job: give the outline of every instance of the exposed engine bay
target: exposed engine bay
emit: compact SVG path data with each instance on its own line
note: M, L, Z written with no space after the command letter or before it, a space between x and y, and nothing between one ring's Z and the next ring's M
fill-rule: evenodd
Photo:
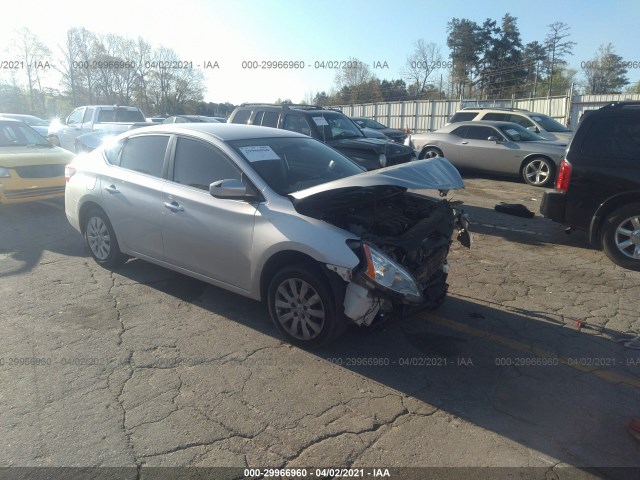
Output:
M359 237L361 241L360 251L368 243L410 273L422 294L421 302L408 301L406 297L381 288L374 282L368 282L365 275L355 276L354 282L371 292L368 296L378 298L378 307L389 310L404 304L419 304L421 308L435 308L444 300L447 290L446 278L448 270L447 259L453 231L456 226L460 229L459 217L448 200L408 193L406 189L392 186L382 186L334 193L331 198L324 198L322 204L304 213L332 224L350 232ZM364 293L355 289L350 282L347 295L357 294L359 299L364 299ZM362 322L369 325L373 308L371 304ZM363 260L365 256L355 248ZM354 319L358 324L362 319ZM367 268L361 264L360 269Z

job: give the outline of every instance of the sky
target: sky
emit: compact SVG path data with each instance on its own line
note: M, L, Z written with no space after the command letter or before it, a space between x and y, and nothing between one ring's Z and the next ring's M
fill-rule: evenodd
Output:
M0 17L0 60L7 60L5 51L16 28L27 27L50 47L55 59L70 27L84 27L95 33L112 33L135 38L140 36L156 47L162 45L175 50L184 61L193 62L194 68L201 68L207 62L218 62L219 68L203 70L206 88L205 101L220 103L273 102L279 98L298 102L320 91L329 92L335 85L335 69L315 68L316 62L342 62L354 57L372 66L383 66L372 71L379 79L398 79L415 42L420 39L440 45L443 57L447 58L447 23L453 18L467 18L481 24L487 17L499 21L506 12L517 18L523 44L534 40L543 41L551 22L562 21L571 27L571 40L578 42L568 63L580 71L580 63L592 59L600 45L611 42L617 54L627 60L640 62L640 3L636 0L612 0L608 3L592 0L540 0L536 1L460 0L325 0L321 2L248 0L226 0L135 1L81 2L65 0L52 2L23 0L4 3ZM243 62L275 61L304 61L305 69L281 70L243 68ZM640 82L640 68L629 69L628 76L632 82ZM434 72L437 78L446 70Z

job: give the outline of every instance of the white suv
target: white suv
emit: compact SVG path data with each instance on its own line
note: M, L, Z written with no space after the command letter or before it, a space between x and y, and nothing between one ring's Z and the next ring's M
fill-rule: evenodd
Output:
M573 135L573 131L569 129L548 115L531 112L527 110L511 108L503 108L495 107L491 108L473 107L467 107L457 112L449 121L449 123L455 123L465 121L474 121L483 120L512 122L520 125L540 135L545 139L550 140L560 141L568 143Z

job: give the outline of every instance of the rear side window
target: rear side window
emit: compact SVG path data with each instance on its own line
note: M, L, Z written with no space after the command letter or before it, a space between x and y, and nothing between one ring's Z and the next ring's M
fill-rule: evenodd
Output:
M596 119L590 127L583 144L581 150L584 155L592 157L633 159L640 163L640 116L633 117L625 116L620 117L604 117Z
M144 135L146 136L133 137L128 139L124 147L120 156L120 166L137 172L161 178L162 176L165 155L169 137L165 135Z
M178 138L174 163L173 182L208 191L210 183L220 180L229 179L241 179L241 172L227 156L216 148L201 141L185 138Z
M465 121L470 121L474 119L478 114L478 112L457 112L449 121L449 123L453 123Z
M451 131L451 134L462 138L465 138L465 135L468 127L466 126L461 126Z
M268 112L264 112L264 115L262 120L261 125L264 126L275 128L277 128L279 114L280 113L267 111Z
M502 113L497 113L493 112L495 113L489 113L485 114L482 118L482 120L493 121L514 121L508 119L509 115Z
M234 115L232 123L242 124L246 124L248 121L251 115L251 110L240 110Z

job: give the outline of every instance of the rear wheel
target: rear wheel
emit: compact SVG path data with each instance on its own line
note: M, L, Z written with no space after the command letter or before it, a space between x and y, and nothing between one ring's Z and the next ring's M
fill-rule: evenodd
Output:
M101 265L108 268L112 267L124 262L126 258L120 251L118 243L115 234L106 214L101 209L92 209L85 218L85 239L94 260Z
M268 290L268 306L270 315L275 326L287 339L291 343L306 348L317 348L333 340L341 331L338 325L334 299L330 286L320 271L305 264L298 264L283 268L272 278Z
M522 170L522 176L525 182L533 186L544 187L550 186L554 180L554 176L555 168L551 161L543 157L535 157L527 160L524 164Z
M640 203L633 203L619 208L614 211L606 218L603 233L603 237L602 242L605 253L615 264L628 269L640 271Z

